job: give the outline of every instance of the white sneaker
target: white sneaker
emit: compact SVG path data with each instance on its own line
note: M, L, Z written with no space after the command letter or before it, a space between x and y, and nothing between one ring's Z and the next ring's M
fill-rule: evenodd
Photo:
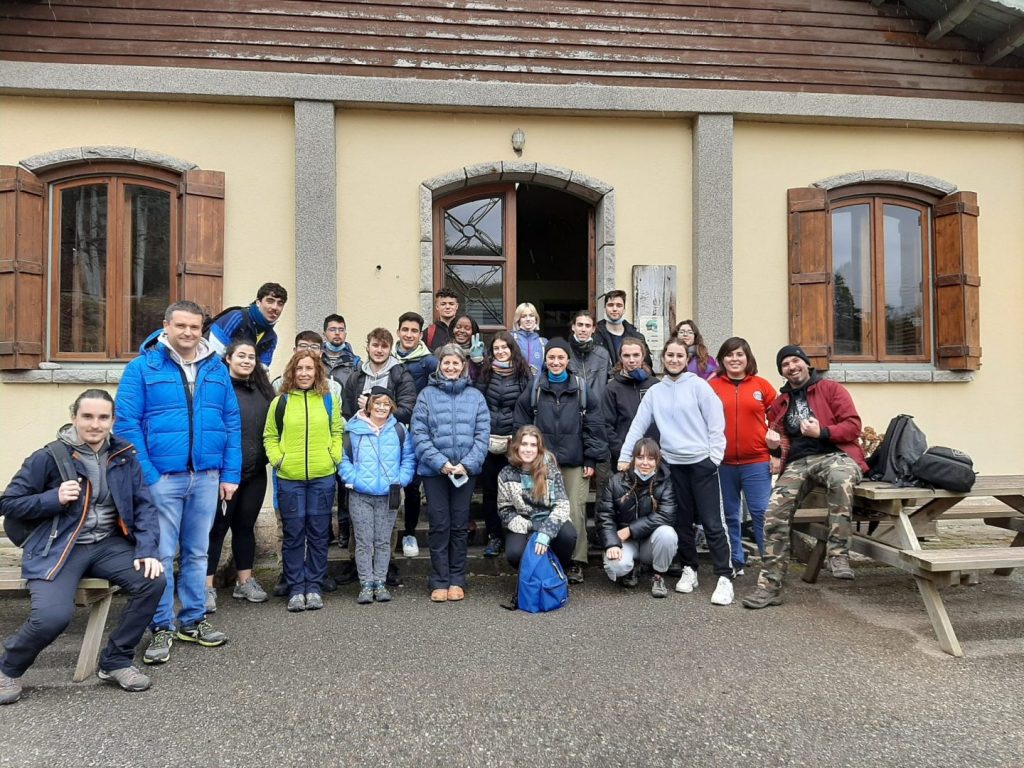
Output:
M713 593L711 600L712 605L717 605L724 606L732 604L734 597L733 583L728 577L720 576L716 588Z
M419 554L419 548L415 536L408 535L403 537L402 541L403 555L407 558L416 558Z
M677 592L686 594L692 592L699 584L697 573L692 567L684 566L681 576L675 588Z

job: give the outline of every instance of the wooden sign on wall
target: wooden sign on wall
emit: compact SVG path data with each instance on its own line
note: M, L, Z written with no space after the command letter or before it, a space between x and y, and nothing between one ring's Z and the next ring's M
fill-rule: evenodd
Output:
M661 350L674 331L676 320L676 267L659 265L637 265L632 268L633 306L634 324L645 336L653 358L656 373L662 373L661 358Z

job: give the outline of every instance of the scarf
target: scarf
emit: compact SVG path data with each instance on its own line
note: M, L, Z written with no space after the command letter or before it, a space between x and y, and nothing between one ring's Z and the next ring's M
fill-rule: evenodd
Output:
M265 332L270 330L274 325L265 319L255 302L248 306L248 314L250 319L253 323L260 331Z
M553 383L565 383L568 379L568 370L564 370L561 374L557 375L553 374L549 369L547 375L548 380Z
M510 376L513 372L511 366L511 362L507 362L503 363L492 359L491 368L494 375L503 376Z
M581 342L574 334L571 338L571 343L572 347L583 355L589 354L595 346L595 341L593 337L585 342Z
M647 372L643 368L639 368L635 370L628 373L627 376L631 379L636 381L641 382L645 381L648 377Z

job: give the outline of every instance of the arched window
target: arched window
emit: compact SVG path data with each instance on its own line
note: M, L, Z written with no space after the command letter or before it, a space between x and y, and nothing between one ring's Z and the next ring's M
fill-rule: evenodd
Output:
M211 309L221 305L223 265L223 173L197 170L178 171L140 163L99 161L56 166L33 174L20 167L0 167L0 217L11 224L9 237L0 238L0 297L13 309L0 320L0 369L33 369L40 361L71 362L125 361L135 356L142 341L162 324L163 312L170 302L187 298Z
M947 196L908 185L866 183L829 189L801 188L789 191L790 235L790 340L803 345L816 367L824 371L830 363L934 363L939 369L974 370L980 366L978 307L977 203L975 194L961 191Z

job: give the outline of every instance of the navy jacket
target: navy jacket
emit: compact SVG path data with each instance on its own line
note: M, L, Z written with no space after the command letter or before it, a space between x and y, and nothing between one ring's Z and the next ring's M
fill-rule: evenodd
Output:
M45 446L27 458L0 498L0 513L13 519L39 522L25 543L22 558L22 578L53 580L63 566L77 538L93 490L85 468L77 452L72 452L71 457L82 479L82 493L77 501L63 506L58 499L58 490L63 481L55 461ZM111 435L107 463L107 483L118 514L118 528L135 546L135 558L158 557L159 533L158 512L153 503L133 446ZM53 516L59 516L56 537L50 542Z
M517 402L513 427L517 430L527 424L534 424L543 434L546 449L555 455L560 467L595 467L597 463L608 460L608 450L604 426L604 412L600 401L593 402L588 393L586 414L581 414L581 398L576 376L570 367L570 376L564 384L554 384L548 380L545 366L534 381L520 396ZM535 407L530 407L534 388L539 384Z

